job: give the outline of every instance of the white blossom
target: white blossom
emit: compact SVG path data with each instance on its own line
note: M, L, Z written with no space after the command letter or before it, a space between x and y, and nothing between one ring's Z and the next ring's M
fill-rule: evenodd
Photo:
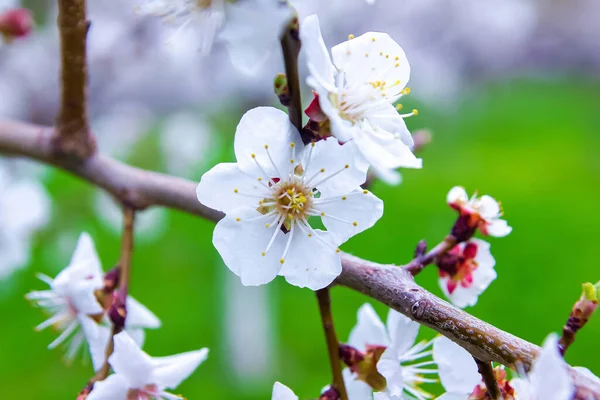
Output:
M159 400L166 400L183 399L183 397L166 392L165 389L174 389L184 380L207 358L208 349L204 348L200 350L188 352L166 357L151 357L140 349L133 339L124 331L114 336L114 350L108 361L114 373L104 380L95 383L93 389L88 396L87 400L120 400L153 398Z
M366 178L366 165L358 160L353 143L342 145L332 138L304 146L298 132L289 121L285 113L274 108L260 107L249 111L243 116L236 130L234 146L237 163L221 163L204 174L197 188L197 195L200 202L207 206L224 212L226 216L216 225L213 242L228 268L241 278L243 285L260 285L272 281L279 273L291 284L316 290L328 286L341 272L341 261L338 246L356 234L370 227L383 215L383 202L359 186ZM313 217L320 218L327 231L312 228L308 221Z
M433 354L428 348L432 343L424 341L414 344L420 325L394 310L390 309L387 320L386 327L382 322L370 304L365 304L358 310L358 322L351 332L349 340L349 345L362 351L366 350L367 346L384 346L386 349L377 364L377 371L386 379L387 387L384 391L376 393L377 400L400 399L404 396L411 396L420 400L433 398L433 396L420 387L420 383L427 383L436 382L436 379L424 377L436 374L438 370L426 367L433 365L434 361L425 361L415 362ZM353 391L358 400L367 390L367 386L360 384L353 384Z
M0 162L0 280L10 274L14 269L24 265L29 261L31 235L47 223L50 215L50 203L47 193L42 185L24 178L17 180L12 178L4 164Z
M441 262L438 263L440 277L439 284L444 294L452 303L461 308L475 305L479 296L484 292L493 280L498 276L494 269L495 261L490 251L490 244L482 240L473 238L468 241L459 244L449 251L447 256L441 257ZM444 260L450 260L446 264Z
M551 334L546 339L540 354L534 361L530 373L525 377L512 379L511 384L515 390L517 400L571 400L576 392L568 372L568 366L560 354L558 346L559 337L555 334Z
M499 203L490 196L486 195L479 197L475 193L470 199L463 187L457 186L451 189L447 196L447 203L453 208L459 212L461 216L468 216L472 219L472 223L479 228L482 234L497 237L503 237L509 234L512 230L505 220L499 219L503 215Z
M472 356L465 350L457 344L447 338L442 336L435 339L433 345L433 357L438 367L438 371L441 382L446 391L438 400L467 400L482 380L475 362Z
M138 12L145 15L150 15L162 17L164 21L176 28L174 36L180 34L182 30L190 28L194 31L196 37L199 42L199 50L204 54L208 54L211 50L215 37L225 18L225 0L146 0L137 7Z
M354 141L362 155L375 171L390 183L397 183L400 177L394 170L399 167L422 168L422 161L416 158L411 149L414 144L412 137L406 126L403 118L414 114L400 115L393 104L409 91L406 87L410 74L410 67L403 49L386 33L370 32L342 43L332 48L332 62L321 36L318 17L313 14L304 20L300 30L304 51L306 55L310 74L306 82L317 92L321 109L330 121L332 134L343 142Z
M78 352L85 338L84 332L80 330L81 325L87 322L86 317L92 317L97 321L106 323L105 310L97 299L95 292L104 287L104 274L91 237L86 233L82 233L79 239L69 265L64 269L53 279L40 273L39 278L50 286L49 290L33 291L27 294L26 298L32 301L50 314L49 318L37 326L36 330L42 330L52 326L62 333L47 347L52 349L65 342L69 342L66 355L67 359L72 359ZM126 304L128 315L125 328L141 342L143 341L143 333L142 328L156 328L160 326L158 318L142 305L132 298L128 296Z
M272 400L298 400L298 398L291 389L284 385L279 382L275 382L272 392Z

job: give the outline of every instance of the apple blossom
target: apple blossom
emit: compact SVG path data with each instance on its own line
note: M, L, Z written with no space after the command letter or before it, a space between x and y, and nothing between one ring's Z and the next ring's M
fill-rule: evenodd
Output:
M460 346L449 339L442 336L434 339L433 350L433 357L438 366L439 376L442 384L446 391L438 400L485 400L490 398L485 384L478 370L478 367L474 360L473 356ZM506 378L507 374L502 365L493 369L494 375L498 384L498 389L501 395L504 400L514 400L515 393L510 383Z
M80 348L85 338L84 333L79 329L82 324L82 318L88 316L99 322L106 321L105 309L96 297L96 292L104 288L104 275L91 238L87 233L82 233L79 239L69 265L53 279L40 273L39 278L50 286L50 290L34 291L27 294L26 298L45 310L52 316L37 326L35 330L42 330L52 326L61 332L57 338L49 344L48 348L52 349L69 340L66 357L71 360ZM138 302L129 296L127 302L128 316L126 322L126 327L139 341L143 341L143 333L142 328L156 328L160 326L160 322L155 315Z
M404 396L412 396L419 400L432 398L433 396L421 388L419 384L437 382L432 378L428 378L424 376L436 374L438 370L424 367L434 365L434 361L425 361L415 362L431 355L431 351L427 349L432 343L424 341L413 345L419 330L419 324L411 320L394 310L390 309L387 320L387 327L383 324L370 304L365 304L358 310L358 322L350 334L349 345L366 353L373 352L381 354L378 361L375 356L376 366L376 371L385 378L385 386L378 389L376 396L377 400L400 399ZM374 391L369 386L354 382L350 387L357 399L361 398L367 390ZM359 365L354 379L364 379L364 373ZM347 371L345 376L349 378ZM369 377L365 377L370 381Z
M399 183L399 176L395 170L399 167L422 168L422 161L412 153L413 139L404 122L403 118L417 113L399 115L393 103L409 91L406 87L410 74L410 67L403 49L386 33L370 32L342 43L332 48L332 63L321 34L318 17L313 15L304 19L300 32L310 74L306 81L316 92L321 111L329 118L331 134L343 142L354 141L363 157L381 177L391 183Z
M221 0L147 0L137 8L143 14L163 17L168 22L172 23L178 27L176 33L186 28L190 28L198 30L197 36L200 40L200 49L203 54L208 54L211 50L213 43L216 39L222 40L226 45L233 66L240 71L249 74L255 74L275 49L278 49L280 36L285 25L292 17L292 9L287 2L276 0L245 0L241 1Z
M35 182L24 179L17 180L10 176L8 168L0 161L0 280L10 274L14 269L27 263L29 259L30 236L48 222L50 211L50 203L46 192L43 186Z
M568 366L562 357L559 351L558 345L559 337L555 334L550 334L546 339L540 353L533 363L531 370L526 377L512 379L511 383L515 390L517 400L571 400L575 393L575 389L568 372Z
M329 285L341 272L341 261L338 246L356 234L370 227L383 215L383 202L359 186L366 178L366 165L357 159L354 144L341 145L333 138L303 145L299 134L284 112L271 107L260 107L248 111L242 118L236 130L234 146L237 162L219 164L203 175L197 189L198 200L205 205L224 212L226 216L218 222L213 235L213 243L229 269L241 278L242 284L249 286L265 284L281 274L291 284L316 290ZM327 231L312 228L309 222L312 217L320 218Z
M439 257L436 262L439 269L440 278L439 283L442 290L446 296L452 303L461 308L475 305L479 296L484 292L492 281L498 276L494 269L495 261L490 252L490 244L480 239L471 239L467 242L464 242L457 245L447 253Z
M298 400L298 396L296 396L292 390L286 386L278 382L275 382L272 392L272 400Z
M125 331L114 336L114 350L108 361L114 372L104 380L95 383L86 400L113 400L146 399L153 398L158 400L163 399L168 400L183 399L183 397L166 392L165 389L174 389L185 379L207 358L208 349L204 348L200 350L188 352L166 357L151 357L140 349L133 339Z
M463 187L457 186L451 189L447 196L447 202L451 207L459 212L459 220L453 229L461 232L452 232L457 238L466 235L468 239L478 227L483 235L488 235L496 237L503 237L509 234L513 229L508 226L506 221L501 219L502 213L499 203L491 197L487 195L480 197L475 194L469 199L468 195Z

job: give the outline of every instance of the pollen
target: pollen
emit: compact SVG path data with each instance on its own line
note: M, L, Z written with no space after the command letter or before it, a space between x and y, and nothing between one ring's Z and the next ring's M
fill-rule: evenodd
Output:
M352 34L349 34L348 37L349 40L351 40L355 38L356 37Z
M264 147L266 149L268 149L269 146L267 145L269 144L265 144Z
M270 224L268 223L264 226L267 228L271 227L270 226Z
M336 250L336 253L340 253L341 251L338 247Z
M399 67L399 65L401 64L397 63L396 62L395 67Z
M403 109L403 105L401 104L397 104L396 106L396 110L399 111L401 111Z
M326 172L325 171L325 169L323 168L319 171L322 173Z
M384 57L389 58L389 54L385 54L387 55Z
M406 95L410 94L411 90L409 87L404 88L401 92L401 94Z
M399 60L399 56L396 56L395 59L397 62Z
M294 148L295 147L295 143L293 142L291 142L290 145L291 148Z
M369 53L367 53L369 52L365 53L365 57L369 57Z
M251 155L252 158L255 158L256 156L255 152L254 154L253 152Z
M281 264L285 263L284 262L284 258L281 258L280 261Z
M312 237L312 233L308 233L308 237Z
M257 177L258 181L262 181L262 177L258 177L258 179Z
M290 163L294 164L292 163L294 163L294 159L290 159Z
M412 112L414 115L418 115L418 113L419 113L417 109L413 109Z
M346 200L347 198L348 197L344 196L343 195L342 200Z
M236 187L234 190L234 193L238 193L238 189Z
M321 216L325 216L325 212L321 212L321 214L320 212Z
M374 37L372 37L372 42L375 42L376 40L376 38Z
M344 168L348 169L349 167L349 166L347 163Z
M241 220L238 216L236 219L237 222L240 222Z
M380 52L379 55L382 56L383 56L383 52Z
M315 146L315 142L311 142L311 147L314 147Z
M354 221L353 224L353 226L356 226L354 227L358 226L358 222L356 221Z
M266 254L264 251L262 252L261 253L262 256L266 256Z
M363 194L368 194L368 190L363 190Z

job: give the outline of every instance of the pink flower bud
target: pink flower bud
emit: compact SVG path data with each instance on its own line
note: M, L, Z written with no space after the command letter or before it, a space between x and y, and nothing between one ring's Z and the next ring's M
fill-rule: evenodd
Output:
M0 14L0 33L8 40L27 36L31 32L33 25L33 18L30 10L25 8L16 8L14 9L10 9Z

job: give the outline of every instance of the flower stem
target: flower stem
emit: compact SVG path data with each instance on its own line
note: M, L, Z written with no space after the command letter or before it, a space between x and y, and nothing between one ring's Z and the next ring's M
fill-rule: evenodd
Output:
M428 252L422 255L418 255L408 264L402 267L415 276L419 273L428 265L435 262L437 258L451 250L457 243L457 241L455 237L449 234L445 239Z
M473 357L477 365L479 373L480 373L486 386L487 390L491 400L503 400L494 371L492 365L490 361L485 362Z
M339 343L336 334L331 309L331 302L329 288L324 288L316 292L323 327L327 344L333 379L332 386L338 391L340 400L348 400L347 394L342 374L342 370L339 352Z

